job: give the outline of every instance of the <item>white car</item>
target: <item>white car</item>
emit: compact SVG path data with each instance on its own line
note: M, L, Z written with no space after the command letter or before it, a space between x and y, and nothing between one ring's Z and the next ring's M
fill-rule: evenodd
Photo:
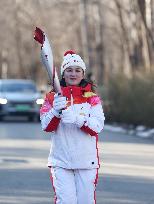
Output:
M38 91L34 82L30 80L18 79L4 79L0 80L0 120L3 120L4 116L9 116L13 115L18 116L27 116L29 121L38 120L39 118L39 112L40 106L44 101L41 96L41 93Z

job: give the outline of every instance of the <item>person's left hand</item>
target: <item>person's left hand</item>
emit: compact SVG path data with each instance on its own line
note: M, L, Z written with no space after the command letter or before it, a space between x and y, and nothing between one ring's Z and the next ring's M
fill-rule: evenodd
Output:
M68 109L62 110L61 119L63 123L70 123L74 124L76 121L76 114L74 114L74 113L70 108L66 108Z
M74 113L71 108L66 108L68 109L63 110L61 115L61 119L63 123L76 124L79 128L84 124L86 120L84 116L83 115L79 115Z

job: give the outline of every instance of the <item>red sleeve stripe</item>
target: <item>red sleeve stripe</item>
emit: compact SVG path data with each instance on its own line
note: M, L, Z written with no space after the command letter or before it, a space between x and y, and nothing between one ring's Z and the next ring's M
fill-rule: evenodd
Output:
M60 118L57 118L55 115L50 122L45 130L47 132L51 132L56 130L60 122Z
M85 132L91 135L92 136L96 136L97 134L98 133L94 131L87 126L83 125L80 129Z

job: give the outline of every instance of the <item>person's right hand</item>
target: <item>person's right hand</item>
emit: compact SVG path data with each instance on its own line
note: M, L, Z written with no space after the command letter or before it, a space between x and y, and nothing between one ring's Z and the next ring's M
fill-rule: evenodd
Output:
M56 94L54 95L53 108L56 112L60 112L61 110L66 108L67 100L66 102L66 97L61 96L61 95Z

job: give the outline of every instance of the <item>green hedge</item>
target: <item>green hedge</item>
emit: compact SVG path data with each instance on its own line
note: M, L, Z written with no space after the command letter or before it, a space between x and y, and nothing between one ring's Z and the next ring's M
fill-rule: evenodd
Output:
M102 97L104 101L104 107L106 118L108 122L117 122L136 125L143 125L151 127L154 127L154 74L146 75L145 74L135 75L131 78L127 78L126 76L119 74L117 75L112 77L111 76L109 81L108 86L104 87L101 88Z

